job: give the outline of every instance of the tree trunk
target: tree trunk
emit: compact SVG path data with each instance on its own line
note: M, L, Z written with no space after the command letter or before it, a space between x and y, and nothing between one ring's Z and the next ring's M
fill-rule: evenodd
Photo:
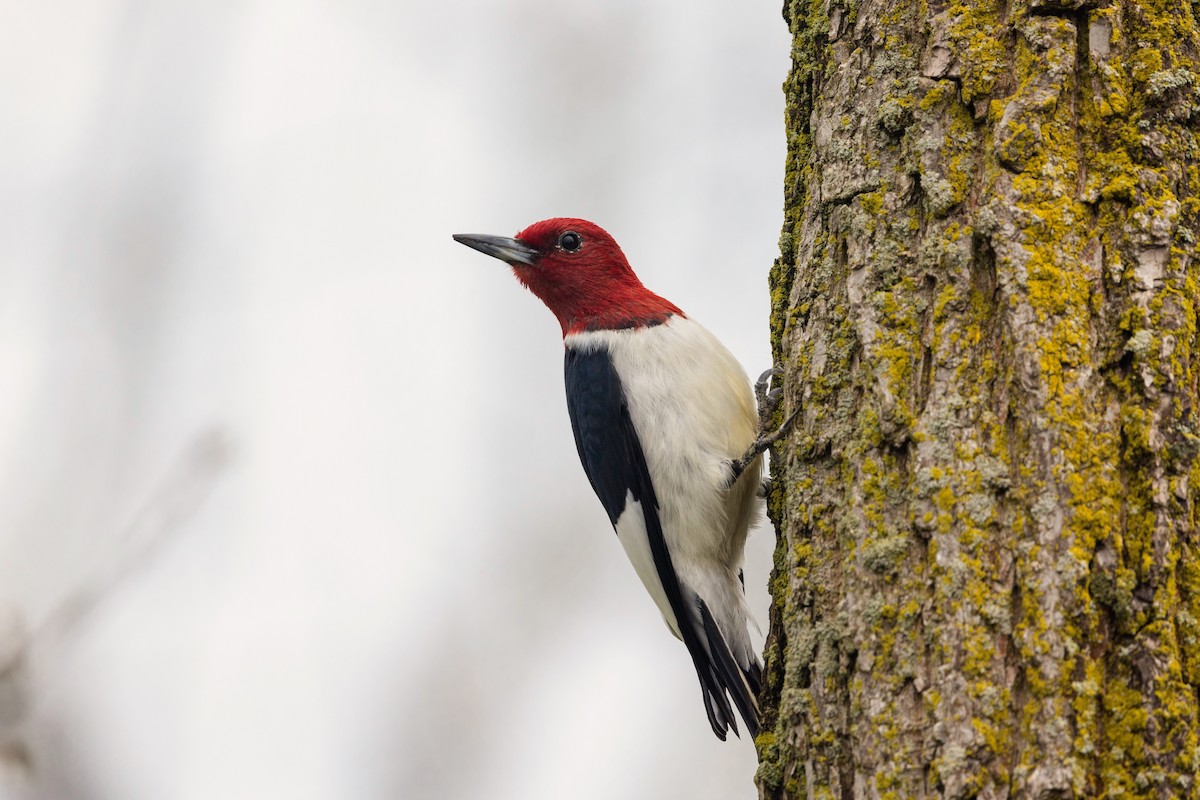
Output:
M901 0L794 0L784 11L795 40L787 95L786 219L773 278L772 336L788 409L801 411L794 429L779 449L770 509L778 527L758 781L762 798L904 798L1200 797L1200 534L1200 443L1197 308L1200 298L1200 35L1198 2L1033 0L926 3Z

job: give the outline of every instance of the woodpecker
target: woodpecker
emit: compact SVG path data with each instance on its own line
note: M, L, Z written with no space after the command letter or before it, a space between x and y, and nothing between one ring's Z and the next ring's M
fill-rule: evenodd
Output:
M696 668L711 729L723 741L729 728L739 735L730 699L753 737L758 733L761 664L749 638L750 611L745 600L741 566L748 532L759 513L762 452L784 432L759 433L779 395L765 396L767 372L759 382L760 415L745 371L718 339L671 302L643 287L614 238L598 226L582 219L556 218L535 223L513 237L456 233L454 240L509 264L517 279L548 306L560 323L565 349L565 384L569 416L582 466L640 580L655 602L672 634L684 643Z

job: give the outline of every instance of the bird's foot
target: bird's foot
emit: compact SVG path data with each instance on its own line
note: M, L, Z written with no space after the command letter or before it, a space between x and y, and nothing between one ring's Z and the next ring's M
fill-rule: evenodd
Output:
M751 463L777 441L785 435L798 415L798 412L794 412L775 430L758 436L743 456L731 462L732 482L736 481Z
M757 404L759 419L759 431L765 429L767 423L774 414L782 398L782 387L777 387L771 391L770 386L772 379L782 377L782 369L777 366L761 373L755 384L754 389Z
M783 394L782 388L770 389L771 379L782 376L781 368L775 367L761 374L755 384L755 394L758 405L759 419L759 434L743 456L731 462L732 479L730 483L735 482L753 461L787 433L799 412L792 412L778 428L772 431L768 431L769 424L779 407Z

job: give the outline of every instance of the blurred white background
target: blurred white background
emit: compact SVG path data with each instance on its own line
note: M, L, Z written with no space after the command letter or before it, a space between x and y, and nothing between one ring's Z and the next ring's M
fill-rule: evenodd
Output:
M0 11L0 796L75 799L753 798L753 744L712 737L691 663L636 579L578 465L564 403L557 322L499 263L452 242L452 232L512 233L544 216L587 216L613 232L644 281L722 337L753 375L769 366L767 270L777 251L784 145L781 90L790 44L777 2L697 4L614 0L396 1L4 0ZM771 534L752 536L746 586L765 627Z

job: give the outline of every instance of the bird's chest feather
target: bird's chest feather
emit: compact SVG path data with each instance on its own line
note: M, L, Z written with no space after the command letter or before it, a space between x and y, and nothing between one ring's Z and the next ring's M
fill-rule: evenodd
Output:
M625 405L645 458L667 537L676 541L680 531L687 530L698 547L707 539L721 541L729 514L729 461L741 455L756 434L756 418L747 378L733 356L704 327L679 316L662 325L638 329L588 332L567 343L583 351L604 352L619 380Z
M632 418L645 447L659 449L662 461L693 458L725 460L738 457L755 437L756 419L747 379L739 364L722 344L698 324L684 318L673 318L669 323L647 328L611 332L606 343L615 371L620 378Z

